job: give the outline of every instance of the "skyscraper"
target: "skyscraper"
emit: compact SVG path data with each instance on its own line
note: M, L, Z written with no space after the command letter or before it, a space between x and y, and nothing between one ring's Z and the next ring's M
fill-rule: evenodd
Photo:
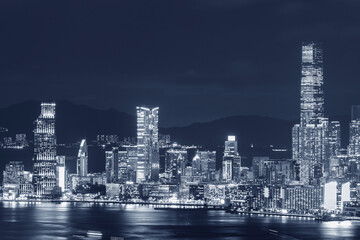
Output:
M304 184L308 184L317 178L322 177L322 174L314 174L314 169L323 169L319 172L329 172L329 160L331 156L338 154L340 147L340 126L339 122L330 122L324 115L324 105L322 51L320 44L312 42L308 43L304 43L302 47L301 91L300 108L300 124L295 124L292 130L292 149L293 159L297 160L300 164L300 181Z
M106 162L105 168L106 172L106 179L107 183L116 183L118 182L119 170L118 166L119 164L119 159L118 152L119 154L118 148L114 147L113 148L111 151L107 151L105 152Z
M129 167L128 162L128 155L127 151L119 151L118 154L118 179L119 183L126 183L127 180L128 182L128 171Z
M139 183L147 181L157 181L159 176L159 156L158 133L158 114L159 108L137 107L137 155L138 157L136 182Z
M183 176L185 176L185 170L188 164L188 154L186 150L185 149L177 148L171 148L166 152L165 163L165 171L168 175L169 179L168 178L169 182L174 183L180 183L182 175Z
M360 105L352 105L351 108L351 120L359 120L360 122Z
M34 137L34 173L33 177L34 189L35 194L40 197L44 197L48 196L52 194L52 190L56 187L56 167L57 163L56 154L56 146L55 123L55 103L41 103L41 111L40 115L35 122Z
M78 152L77 163L77 175L83 177L87 176L88 172L88 150L87 146L86 139L83 139L80 144L80 147Z
M227 142L226 140L225 142L225 146L223 159L222 168L222 174L223 180L227 181L231 181L233 178L233 165L237 166L237 174L239 171L239 166L238 161L239 163L240 159L238 152L238 147L237 143L236 138L235 136L228 136ZM236 160L236 164L234 164L234 160Z
M311 42L309 43L303 43L302 48L302 58L301 81L301 102L300 107L301 111L300 120L300 125L304 126L307 124L317 124L319 119L324 117L324 105L323 82L323 69L322 62L323 64L322 50L321 46L317 43Z
M236 138L235 136L228 136L228 140L226 142L225 140L225 145L224 156L231 157L237 156L238 154L238 148Z
M352 156L360 156L360 105L354 105L352 106L351 107L351 121L349 125L349 139L348 154Z
M66 188L66 184L67 174L65 167L65 156L57 156L56 176L57 180L57 186L59 186L60 187L62 192L64 192Z

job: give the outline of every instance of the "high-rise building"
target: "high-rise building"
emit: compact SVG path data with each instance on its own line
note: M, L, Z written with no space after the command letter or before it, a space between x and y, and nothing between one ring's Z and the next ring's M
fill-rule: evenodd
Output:
M126 146L126 149L128 161L128 180L132 182L136 182L136 178L137 160L137 149L136 145L134 146Z
M329 210L335 210L337 207L337 182L333 181L334 182L329 182L324 185L324 209Z
M214 180L215 176L216 168L216 151L201 151L197 150L195 156L192 161L192 168L194 172L195 175L202 176L202 180L205 181Z
M351 120L360 120L360 105L352 105L351 108Z
M352 120L349 125L349 137L348 154L352 156L360 156L360 121L358 120Z
M106 163L105 167L106 173L106 177L107 183L117 183L118 181L119 172L118 174L119 169L118 167L119 161L118 152L119 154L118 148L114 147L113 148L111 151L105 151Z
M351 121L349 125L349 137L348 154L351 156L360 156L360 105L352 105L351 108Z
M21 147L29 146L28 145L26 138L26 134L16 134L15 140L16 146Z
M57 177L57 186L59 186L60 187L62 192L64 192L66 188L66 183L67 175L65 167L65 156L58 156L57 157L56 175Z
M149 181L157 181L159 177L159 155L158 132L158 114L159 108L137 107L137 158L138 156L136 182L139 183Z
M24 174L24 166L22 162L20 161L11 161L10 163L6 164L5 169L5 170L3 173L3 184L20 184L24 182L25 181Z
M40 115L35 122L34 137L34 174L33 176L34 192L37 196L42 197L47 197L51 195L53 190L57 186L56 179L56 167L57 163L56 154L56 146L55 123L55 103L41 103L41 111Z
M80 147L78 152L77 163L77 175L83 177L87 176L88 172L88 150L87 146L86 139L83 139L80 144Z
M223 180L228 182L234 179L234 171L236 174L236 176L234 180L238 180L240 176L241 159L238 153L238 145L235 136L228 136L227 142L226 140L225 142L225 146L223 159L222 166L222 176ZM235 170L234 168L235 165Z
M186 150L179 148L171 148L166 152L165 161L165 171L168 175L170 183L180 183L182 175L183 176L185 176L186 168L188 164L188 154Z
M128 155L127 151L119 151L118 154L118 179L120 183L126 183L126 182L128 179L128 159Z
M319 119L324 117L324 105L323 82L323 66L322 47L317 43L311 42L309 43L303 43L302 48L301 90L301 102L300 107L301 111L300 120L300 125L304 126L307 124L317 124Z
M324 117L324 106L322 52L321 46L317 43L311 42L309 43L304 43L302 47L302 66L300 110L300 124L295 124L292 130L292 151L293 159L298 161L300 165L300 181L304 184L319 183L318 178L323 176L322 172L329 173L329 162L331 157L339 153L340 147L340 123L336 121L330 121ZM321 169L321 174L315 174L315 169Z
M233 157L238 155L238 147L237 143L236 138L235 136L228 136L228 140L226 142L225 140L225 145L224 156L229 157Z
M22 162L20 161L13 161L5 165L5 171L3 171L3 187L2 185L3 195L4 199L14 199L19 195L20 189L21 184L25 183L24 172L24 166Z
M232 159L224 159L222 165L222 177L224 181L229 182L232 180Z

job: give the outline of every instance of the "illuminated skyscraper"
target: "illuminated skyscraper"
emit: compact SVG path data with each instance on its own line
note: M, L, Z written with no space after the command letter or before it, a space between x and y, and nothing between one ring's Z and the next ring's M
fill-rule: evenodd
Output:
M119 151L118 154L118 179L119 183L126 183L126 182L128 179L128 172L130 164L129 166L128 163L128 155L127 151Z
M56 179L56 167L57 163L56 154L56 146L55 123L55 103L41 103L41 113L35 122L34 137L34 174L33 179L34 187L34 191L37 196L43 197L50 196L54 187L57 186Z
M65 156L57 156L56 176L57 178L57 186L59 186L60 187L62 192L64 192L66 188L66 184L67 174L65 167Z
M300 126L304 126L307 124L314 124L318 123L318 119L324 117L324 105L323 82L323 65L322 50L321 46L317 43L312 42L310 43L304 43L302 47L302 67L301 74L302 72L301 83L301 102L300 106L301 110L300 122Z
M222 165L222 177L224 181L229 182L232 180L232 160L230 159L224 159Z
M225 140L225 145L224 156L229 157L233 157L238 155L238 148L236 138L235 136L228 136L228 140L226 142Z
M85 139L84 138L81 142L80 147L78 152L77 163L77 175L83 177L87 176L88 172L88 151L87 144Z
M188 162L188 154L186 150L179 148L171 148L166 152L165 163L165 171L168 175L169 179L169 182L174 183L180 183L181 177L185 176L185 172Z
M319 172L329 173L329 160L331 156L338 154L340 147L340 125L338 121L330 122L324 115L323 71L322 62L323 64L322 54L322 50L319 44L311 42L312 43L304 43L302 47L302 68L300 110L300 124L295 124L292 130L292 149L293 159L297 160L300 164L300 181L304 184L310 184L314 179L318 182L317 178L322 177L322 174L314 174L315 169L323 169Z
M237 166L237 171L235 172L239 172L238 170L240 166L238 164L241 160L238 153L238 147L237 143L236 138L235 136L228 136L227 142L226 140L225 142L225 146L223 159L222 168L222 176L223 180L227 181L227 182L232 180L233 178L234 166ZM233 163L236 158L236 164Z
M136 182L139 183L147 181L157 181L159 176L159 156L158 133L158 114L159 108L137 107L137 155L138 157Z
M214 180L214 176L216 171L216 151L201 151L197 150L192 162L192 166L194 170L195 175L202 176L202 181L205 181Z
M334 182L329 182L324 185L324 209L329 210L335 210L337 207L337 182L333 181Z
M107 183L116 183L118 182L119 170L118 166L119 164L119 158L118 154L119 154L118 148L114 147L113 148L111 151L107 151L105 152L106 162L105 168L106 172L106 179Z
M351 107L351 121L349 125L349 139L348 154L352 156L360 156L360 105L354 105L352 106Z

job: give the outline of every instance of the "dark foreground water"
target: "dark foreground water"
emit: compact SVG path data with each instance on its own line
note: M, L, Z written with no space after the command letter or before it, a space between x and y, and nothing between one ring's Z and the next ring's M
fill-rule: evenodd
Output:
M123 237L127 239L223 239L344 239L360 239L360 222L317 222L313 220L285 217L275 217L245 216L226 213L222 211L202 211L196 210L192 211L156 210L148 206L76 203L64 203L60 204L44 203L20 203L2 202L0 206L0 239L81 239L73 235L86 236L87 230L99 231L103 233L103 239L108 239L112 236ZM277 230L278 234L272 234L269 229Z

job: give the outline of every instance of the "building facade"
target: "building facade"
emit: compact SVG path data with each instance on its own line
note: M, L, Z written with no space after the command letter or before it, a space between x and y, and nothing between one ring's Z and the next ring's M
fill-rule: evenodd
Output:
M88 172L88 151L86 139L83 139L80 144L80 147L78 152L77 161L77 175L83 177L87 176Z
M300 163L300 181L304 184L309 184L318 183L319 174L315 174L315 169L321 167L321 172L328 174L330 157L337 154L340 149L340 123L330 121L324 117L324 103L323 80L323 68L322 47L317 43L312 42L308 43L304 43L302 47L301 91L300 108L300 123L293 126L292 133L292 150L293 158Z
M56 103L41 103L41 111L40 115L35 122L34 137L34 176L33 174L34 193L39 197L47 197L51 195L53 190L57 185L56 172L57 159L56 158L56 146L55 123L55 111Z
M158 114L159 108L137 107L137 167L136 182L139 183L151 181L158 181L159 175L159 155L158 132Z

